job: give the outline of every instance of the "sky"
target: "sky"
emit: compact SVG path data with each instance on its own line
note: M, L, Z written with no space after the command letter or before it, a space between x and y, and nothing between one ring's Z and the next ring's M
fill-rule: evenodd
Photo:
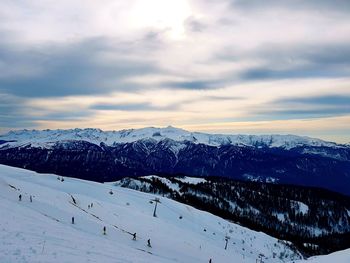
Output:
M214 133L269 134L294 134L311 136L342 143L350 141L350 0L219 0L215 1L193 0L56 0L1 0L0 5L0 133L16 129L98 128L106 130L116 130L149 126L161 127L170 125L189 130Z

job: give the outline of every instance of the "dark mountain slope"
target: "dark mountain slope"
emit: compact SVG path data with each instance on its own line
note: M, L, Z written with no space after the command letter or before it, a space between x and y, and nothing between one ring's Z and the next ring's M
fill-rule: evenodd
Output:
M84 141L70 141L58 142L50 148L32 147L28 145L21 147L5 147L0 149L0 163L29 169L41 172L46 172L79 178L103 182L116 180L126 176L139 176L153 174L167 175L182 174L197 176L221 176L230 178L259 181L272 181L276 183L285 183L320 187L350 195L350 162L347 158L350 149L342 149L342 158L338 159L322 155L303 152L316 151L315 146L308 150L308 146L290 150L279 148L260 148L245 146L230 145L214 146L189 142L178 142L168 139L158 141L151 139L143 139L133 142L116 144L112 146L108 146L103 143L99 145Z

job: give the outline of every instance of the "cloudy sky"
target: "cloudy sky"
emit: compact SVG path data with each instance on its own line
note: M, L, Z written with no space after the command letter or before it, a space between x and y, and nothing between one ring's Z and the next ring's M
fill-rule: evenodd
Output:
M247 133L251 134L288 133L306 135L342 142L350 142L350 0L206 0L59 0L1 0L0 8L0 132L25 128L33 129L87 127L94 127L107 130L172 125L190 130L226 133Z

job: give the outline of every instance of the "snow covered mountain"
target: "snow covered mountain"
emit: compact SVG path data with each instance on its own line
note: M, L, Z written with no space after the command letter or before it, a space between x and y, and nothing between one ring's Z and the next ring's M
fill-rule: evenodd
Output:
M302 256L291 248L288 242L278 240L260 232L256 232L229 222L211 214L166 198L160 198L156 213L157 217L153 217L155 195L143 193L109 184L103 184L69 178L62 179L56 175L42 174L16 168L0 165L0 228L0 262L140 262L180 262L185 263L208 262L211 258L213 263L235 262L240 263L255 263L257 258L262 258L264 262L275 263L296 261ZM146 244L150 238L151 248ZM136 242L132 237L136 231ZM102 233L106 226L106 236ZM227 238L227 249L225 249Z
M244 180L305 185L325 188L350 195L350 147L307 137L276 135L257 136L237 135L214 135L187 131L171 127L103 132L97 129L49 130L39 131L33 130L13 131L0 137L0 163L36 171L56 174L101 182L115 181L126 176L142 176L152 174L169 175L182 174L192 176L220 176Z
M101 143L111 146L121 143L131 143L139 140L150 139L158 141L166 139L170 139L177 142L185 142L185 141L212 146L229 145L240 145L256 147L278 147L286 149L292 149L300 146L331 147L343 147L333 142L328 142L318 139L293 135L235 135L211 134L196 132L191 132L181 129L169 126L165 128L158 128L150 127L138 129L134 129L115 131L103 131L99 129L79 129L57 130L25 130L11 131L8 133L0 136L0 141L10 141L5 145L12 146L22 146L30 144L33 147L44 147L48 148L53 146L56 142L65 141L75 141L80 140L89 142L98 145Z

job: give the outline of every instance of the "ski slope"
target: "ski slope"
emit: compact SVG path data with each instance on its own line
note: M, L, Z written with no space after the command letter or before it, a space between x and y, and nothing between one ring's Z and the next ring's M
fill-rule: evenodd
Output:
M185 262L209 262L210 257L213 262L255 263L259 255L263 255L264 262L288 262L300 259L300 255L292 250L283 242L260 232L256 232L224 220L211 214L174 201L161 197L157 209L157 217L153 217L154 202L149 202L156 196L108 184L103 184L65 177L63 183L57 175L40 174L22 169L0 165L0 262ZM225 250L225 236L229 237L227 250ZM137 241L132 240L133 232L137 232ZM147 241L150 237L152 247L147 247ZM103 226L106 226L107 234L103 235ZM76 223L70 223L73 215ZM34 202L29 202L31 194ZM87 208L92 202L94 207ZM18 201L20 193L23 199Z
M346 249L348 250L339 251L328 255L322 256L318 256L307 259L309 260L304 260L296 261L296 263L349 263L350 261L350 249Z

